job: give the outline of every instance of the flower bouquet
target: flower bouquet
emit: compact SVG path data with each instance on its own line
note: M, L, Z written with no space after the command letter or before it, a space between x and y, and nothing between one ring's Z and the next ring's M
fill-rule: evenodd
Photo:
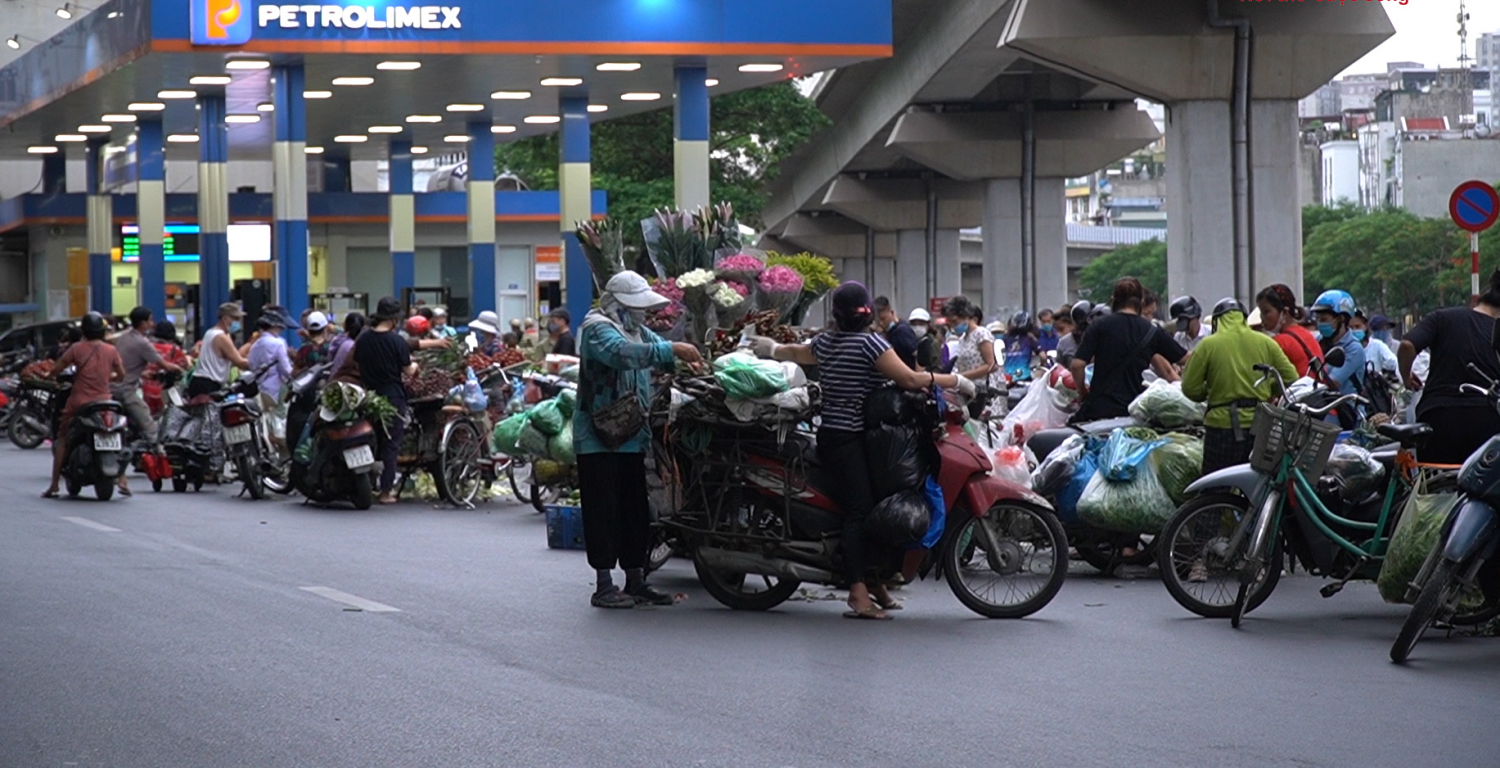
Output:
M731 280L748 286L754 284L766 267L763 260L749 253L740 253L718 260L715 266L715 275L722 280Z
M731 204L726 202L707 208L699 208L692 216L694 225L703 239L707 253L717 258L724 258L740 253L743 246L743 236L741 232Z
M711 252L707 248L696 217L689 213L667 209L657 210L654 216L641 222L643 237L646 243L648 254L658 275L667 278L677 277L692 270L710 268L712 264Z
M750 290L746 285L733 281L724 281L717 284L711 294L717 318L717 325L722 328L729 328L745 316L752 307L752 303L749 299Z
M793 305L785 315L786 322L793 325L801 325L807 312L822 297L838 285L838 280L828 259L805 253L793 255L784 255L773 253L768 255L768 263L773 266L784 266L795 272L803 281L802 291Z
M715 325L713 318L715 309L714 294L716 286L713 272L707 269L695 269L676 277L676 287L682 291L682 302L688 312L692 330L691 342L695 344L701 344L707 336L707 331Z
M602 291L604 285L616 274L624 270L624 253L623 230L619 222L612 218L606 217L596 222L592 221L578 222L575 234L589 263L597 287Z
M796 305L804 289L804 279L788 266L778 265L768 269L758 277L758 297L761 310L774 310L782 319Z

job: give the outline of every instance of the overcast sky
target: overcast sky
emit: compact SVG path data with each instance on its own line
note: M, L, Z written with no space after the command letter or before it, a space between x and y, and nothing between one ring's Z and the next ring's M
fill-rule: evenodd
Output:
M1414 61L1430 66L1457 66L1459 47L1457 17L1459 0L1410 0L1404 5L1388 0L1383 4L1396 30L1395 35L1347 70L1344 74L1384 72L1386 63L1396 61ZM1500 0L1468 0L1467 5L1469 16L1469 56L1474 56L1474 43L1482 32L1500 32Z

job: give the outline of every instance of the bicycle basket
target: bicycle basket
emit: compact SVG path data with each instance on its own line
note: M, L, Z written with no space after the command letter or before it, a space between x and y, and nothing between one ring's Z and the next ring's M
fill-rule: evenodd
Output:
M1288 409L1260 404L1257 409L1252 428L1254 444L1250 459L1251 468L1261 472L1274 473L1278 469L1283 455L1291 455L1293 466L1301 470L1305 476L1316 478L1321 476L1341 430L1338 425Z

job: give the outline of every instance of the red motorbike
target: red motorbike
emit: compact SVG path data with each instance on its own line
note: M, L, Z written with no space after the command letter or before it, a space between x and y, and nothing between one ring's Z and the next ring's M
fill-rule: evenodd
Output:
M840 545L844 515L833 500L817 458L815 436L804 426L785 421L779 425L714 416L709 394L700 389L668 425L662 408L653 408L657 437L654 460L666 501L657 503L660 525L679 550L692 557L700 581L714 599L735 610L769 610L793 596L803 582L843 588ZM927 447L937 458L934 473L947 510L942 539L931 549L909 548L899 568L906 577L942 576L964 606L989 618L1021 618L1040 610L1057 594L1067 573L1068 547L1065 531L1047 500L1029 490L995 478L986 452L964 432L964 409L949 408L940 416L937 401L925 397L918 429L932 441Z

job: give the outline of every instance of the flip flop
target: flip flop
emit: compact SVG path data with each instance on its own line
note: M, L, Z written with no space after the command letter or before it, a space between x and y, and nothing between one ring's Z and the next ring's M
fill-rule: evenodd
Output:
M119 493L122 497L129 498L133 496L131 491L128 487L121 486L117 488Z
M60 492L56 490L48 490L43 493L42 496L43 499L60 499Z
M882 621L887 620L891 620L891 617L885 613L878 607L872 607L865 611L851 610L844 612L843 617L849 619Z
M898 611L904 609L904 602L891 597L888 602L883 602L876 598L875 602L879 609L886 611Z

